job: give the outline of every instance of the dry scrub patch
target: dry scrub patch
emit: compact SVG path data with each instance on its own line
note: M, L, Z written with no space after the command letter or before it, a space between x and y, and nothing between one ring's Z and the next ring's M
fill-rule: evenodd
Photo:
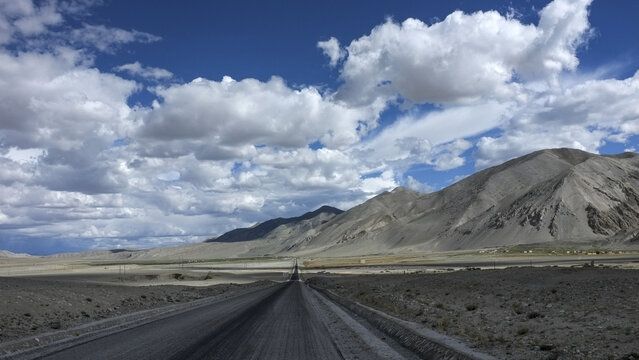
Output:
M241 289L264 285L271 282L261 282L240 285L227 284L204 287L172 286L154 286L136 287L77 282L0 277L0 343L54 330L71 328L77 325L132 312L192 301L206 297L216 296Z
M543 268L510 268L502 270L479 270L429 274L389 275L371 275L336 277L315 277L309 280L313 285L328 289L340 295L407 320L421 323L449 336L457 337L475 347L504 359L622 359L639 358L639 296L639 271L610 268L575 267L570 268L547 267Z

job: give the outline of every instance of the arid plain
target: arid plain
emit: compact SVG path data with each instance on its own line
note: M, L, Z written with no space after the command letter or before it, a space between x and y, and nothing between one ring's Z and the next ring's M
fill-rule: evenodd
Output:
M639 253L630 251L623 252L574 250L570 253L557 254L557 250L517 247L510 250L474 251L384 256L363 256L339 258L299 258L302 279L314 286L456 339L483 352L502 358L534 359L539 358L621 359L636 353L638 299L632 295L639 287ZM226 297L286 280L292 270L294 258L198 259L178 259L174 261L145 261L127 260L107 261L60 258L6 257L0 260L0 300L5 304L0 311L0 347L4 353L97 331L108 327L123 326L153 315L152 308L159 312L176 311L195 302Z

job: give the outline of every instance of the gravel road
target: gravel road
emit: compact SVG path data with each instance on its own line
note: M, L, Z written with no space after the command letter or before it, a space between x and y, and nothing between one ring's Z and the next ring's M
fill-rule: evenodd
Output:
M291 281L260 289L124 330L88 340L83 340L47 348L36 354L32 354L23 358L64 359L277 359L379 359L385 358L410 359L416 358L388 340L383 339L371 329L349 324L335 314L324 300L320 300L315 292L299 281Z

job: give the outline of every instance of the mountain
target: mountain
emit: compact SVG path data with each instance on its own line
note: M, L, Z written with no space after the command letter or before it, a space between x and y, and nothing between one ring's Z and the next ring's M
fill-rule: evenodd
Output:
M403 188L384 193L337 216L317 230L317 236L298 245L296 250L300 255L320 253L324 255L392 253L414 251L441 251L523 244L533 244L618 247L639 246L639 154L598 155L572 149L551 149L535 152L474 174L442 190L429 194L422 194Z
M10 251L6 250L0 250L0 258L20 258L31 257L31 255L24 253L14 253Z
M259 223L249 228L240 228L232 230L216 238L206 240L205 242L230 242L247 241L266 237L272 232L282 225L285 229L299 228L299 224L310 219L309 225L317 226L327 221L334 216L343 212L342 210L328 206L323 206L314 211L306 213L298 217L286 218L279 218L268 220L263 223Z
M443 251L529 244L582 247L639 248L639 154L598 155L572 149L549 149L535 152L478 172L446 188L430 194L423 194L401 187L381 194L345 212L326 206L298 217L273 219L249 228L236 229L204 243L134 251L107 251L60 255L74 258L153 259L189 259L250 257L270 255L287 256L344 256Z

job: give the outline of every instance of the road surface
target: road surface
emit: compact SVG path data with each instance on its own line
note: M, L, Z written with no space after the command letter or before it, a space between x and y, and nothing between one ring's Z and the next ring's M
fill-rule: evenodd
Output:
M53 352L37 354L37 358L48 359L282 359L330 359L359 358L364 359L405 358L405 353L394 349L367 330L354 331L347 328L329 309L329 305L320 303L327 301L322 300L300 281L296 263L290 281L201 307L82 343L75 344Z

